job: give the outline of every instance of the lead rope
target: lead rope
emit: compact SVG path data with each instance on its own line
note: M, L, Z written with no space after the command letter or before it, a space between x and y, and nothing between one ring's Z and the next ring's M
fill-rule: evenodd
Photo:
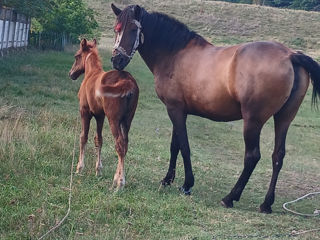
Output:
M320 210L316 209L315 209L313 214L308 214L297 212L286 207L286 205L297 202L312 195L316 195L320 194L320 192L312 192L314 193L309 193L303 196L298 198L295 200L284 203L283 206L284 209L292 213L297 215L302 216L312 217L320 215ZM319 228L318 230L320 230Z
M75 155L76 141L76 139L77 131L74 131L75 132L74 139L74 146L72 156L72 161L70 173L69 193L68 205L68 209L66 214L56 225L52 227L43 235L39 238L37 239L40 240L44 238L49 234L61 226L62 223L66 220L70 213L71 209L72 188L73 182L73 171ZM77 130L78 126L78 120L77 118L77 123L75 129L76 130Z

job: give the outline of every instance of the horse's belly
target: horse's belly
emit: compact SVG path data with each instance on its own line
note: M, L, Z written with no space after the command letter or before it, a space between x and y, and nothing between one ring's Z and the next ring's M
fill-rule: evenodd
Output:
M196 115L210 119L216 121L229 121L238 120L242 118L240 103L235 101L227 95L223 96L219 96L207 97L207 98L203 95L201 96L192 96L190 101L187 102L188 113Z

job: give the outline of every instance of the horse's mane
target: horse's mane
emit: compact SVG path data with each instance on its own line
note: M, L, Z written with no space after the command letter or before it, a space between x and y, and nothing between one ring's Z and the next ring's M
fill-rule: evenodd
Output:
M150 44L162 50L166 50L170 52L176 52L184 48L190 41L194 39L198 44L203 45L207 43L207 41L195 32L190 30L187 26L174 18L162 13L155 12L149 13L142 8L141 7L142 12L141 17L142 31L145 35L145 38L150 38L146 44Z

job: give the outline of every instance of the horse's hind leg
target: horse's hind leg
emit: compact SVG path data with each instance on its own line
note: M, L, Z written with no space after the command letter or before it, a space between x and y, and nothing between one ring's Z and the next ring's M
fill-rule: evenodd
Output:
M221 202L224 207L233 207L233 200L237 201L239 200L244 188L246 185L256 165L260 159L260 149L259 145L260 139L260 135L263 124L259 120L251 119L244 119L244 133L245 149L244 168L241 175L233 188L229 194L224 198L223 198Z
M95 116L96 121L97 125L96 134L94 139L96 150L97 155L97 159L95 168L96 172L96 176L100 175L102 167L101 156L101 149L103 141L102 136L102 132L104 121L105 116L103 115L99 116Z
M285 145L287 132L292 120L294 119L304 97L309 83L308 75L306 73L298 75L300 73L296 67L295 70L295 84L290 96L286 103L278 113L274 115L275 135L275 142L274 151L272 155L273 171L271 180L269 188L264 201L260 206L260 212L267 213L271 213L272 211L271 206L274 202L275 196L275 189L279 173L282 167L283 163L283 159L285 155Z
M90 125L90 121L92 117L88 110L84 110L86 109L82 109L80 110L81 120L81 127L80 144L80 150L79 161L78 161L76 173L80 173L81 171L84 167L84 157L85 149L88 138L88 134Z
M285 155L285 144L287 132L291 121L290 119L286 119L286 117L281 114L280 115L275 115L274 117L275 129L275 143L274 150L272 155L273 171L271 180L268 192L267 193L264 201L260 206L260 212L266 213L270 213L272 212L271 205L273 204L275 195L275 189L279 173L282 167L283 163L283 159Z

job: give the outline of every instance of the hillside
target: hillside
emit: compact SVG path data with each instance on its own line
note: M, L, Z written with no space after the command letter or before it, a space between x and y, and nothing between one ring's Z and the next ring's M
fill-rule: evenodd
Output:
M163 12L178 19L203 36L215 45L226 45L258 40L275 40L283 43L295 49L305 50L308 54L319 59L320 55L320 13L295 10L281 9L261 6L220 2L192 0L177 1L165 0L160 1L138 0L134 1L126 0L119 0L115 1L105 0L86 0L89 6L95 10L99 15L97 17L102 33L102 42L108 45L113 43L105 40L113 36L113 25L115 19L110 7L110 3L114 2L117 6L122 7L133 4L138 4L144 7L146 10Z

